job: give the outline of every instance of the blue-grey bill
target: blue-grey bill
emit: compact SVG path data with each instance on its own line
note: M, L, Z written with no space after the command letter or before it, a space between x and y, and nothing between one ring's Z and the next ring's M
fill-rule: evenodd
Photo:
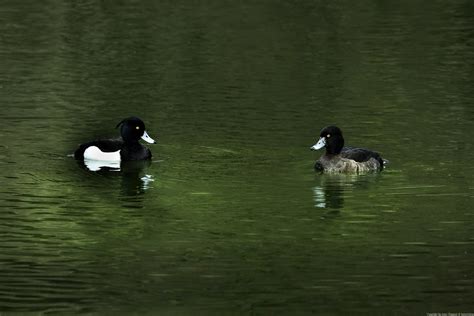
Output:
M151 144L155 144L156 142L148 135L146 131L145 130L141 138L145 141Z
M326 142L324 137L321 137L316 144L311 147L311 150L318 150L322 148L326 145Z

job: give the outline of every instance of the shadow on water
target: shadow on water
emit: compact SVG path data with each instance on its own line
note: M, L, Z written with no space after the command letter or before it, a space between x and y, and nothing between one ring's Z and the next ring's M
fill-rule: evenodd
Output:
M112 178L121 177L121 187L120 191L122 196L136 196L144 194L151 186L154 181L154 179L152 175L146 173L146 170L149 169L152 163L150 160L138 161L116 162L98 161L87 160L83 161L77 161L78 165L83 169L106 178Z

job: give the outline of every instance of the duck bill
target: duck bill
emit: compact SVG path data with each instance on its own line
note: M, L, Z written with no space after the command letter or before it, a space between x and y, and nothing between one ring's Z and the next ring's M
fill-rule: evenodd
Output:
M148 143L153 144L157 143L148 135L146 131L145 131L141 137L141 139L142 139Z
M316 144L311 147L310 149L313 150L318 150L326 146L326 141L324 137L321 137Z

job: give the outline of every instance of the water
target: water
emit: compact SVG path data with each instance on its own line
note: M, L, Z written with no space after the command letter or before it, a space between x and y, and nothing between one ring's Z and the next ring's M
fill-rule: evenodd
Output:
M388 312L403 314L435 312L472 312L474 292L473 163L473 68L474 8L470 1L415 3L410 2L290 1L266 2L239 1L164 2L63 2L52 0L44 3L5 1L0 5L0 133L2 140L0 147L0 312L160 313L187 314L198 311L206 314L227 312L267 314L320 313L334 314ZM117 136L116 123L131 114L141 117L158 145L150 146L154 156L151 164L135 164L116 171L92 172L69 157L79 143L101 136ZM347 145L364 146L380 152L391 164L383 173L357 176L315 174L311 168L320 153L309 152L321 128L334 123L343 129Z

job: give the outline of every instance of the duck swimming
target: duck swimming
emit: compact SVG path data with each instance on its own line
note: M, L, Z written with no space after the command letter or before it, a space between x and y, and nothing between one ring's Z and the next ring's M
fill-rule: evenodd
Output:
M313 150L318 150L326 146L326 152L319 158L314 167L316 171L332 173L361 173L375 171L381 171L384 167L384 161L377 152L362 148L344 147L344 139L341 130L335 126L328 126L322 129L318 142L310 148Z
M126 161L146 160L151 159L152 155L150 150L139 143L140 139L152 144L156 143L147 133L145 129L145 125L142 120L136 117L130 117L123 120L117 124L116 128L120 127L121 139L114 139L96 140L82 144L78 147L74 154L75 159L80 160L111 161L115 162Z

